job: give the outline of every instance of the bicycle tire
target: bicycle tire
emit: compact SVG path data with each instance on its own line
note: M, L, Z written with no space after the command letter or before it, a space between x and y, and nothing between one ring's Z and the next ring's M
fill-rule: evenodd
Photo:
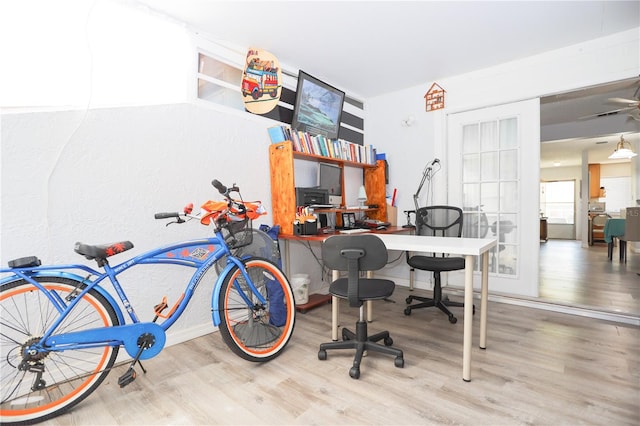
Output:
M233 267L223 281L218 307L221 319L219 330L224 341L235 354L246 360L254 362L266 362L278 356L289 342L294 329L296 313L293 292L289 282L285 275L276 264L265 259L254 257L244 261L245 267L255 286L267 301L266 306L256 305L250 308L242 297L241 292L250 300L256 303L256 297L251 292L239 268ZM283 312L275 312L279 308L284 308ZM274 323L276 316L282 319Z
M41 378L35 371L17 369L23 359L21 350L25 345L38 340L42 334L59 316L49 299L36 286L25 280L19 279L0 286L0 319L2 326L0 342L0 424L29 424L46 420L61 414L80 402L93 392L107 376L116 359L119 347L115 346L48 352L28 364L42 368ZM87 328L104 327L119 325L118 317L111 304L96 290L92 289L78 303L56 330L60 332L77 331ZM35 277L48 291L55 292L64 300L84 289L86 285L76 280L60 277Z

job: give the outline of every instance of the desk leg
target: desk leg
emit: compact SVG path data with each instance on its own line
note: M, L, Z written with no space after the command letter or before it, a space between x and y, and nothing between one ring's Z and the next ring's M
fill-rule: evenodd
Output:
M332 329L331 327L332 338L333 342L338 340L339 312L339 298L332 295ZM338 280L339 276L339 271L333 269L332 274L332 281Z
M473 321L473 280L474 258L471 254L465 257L465 281L464 304L464 326L463 349L463 380L469 382L471 379L470 370L471 372L471 351L472 343Z
M290 241L285 239L284 242L285 250L285 254L284 271L287 278L291 277L290 272Z
M486 349L486 341L487 313L488 291L488 263L489 253L487 250L482 256L482 278L480 314L480 349Z
M366 303L366 307L367 311L366 312L366 317L368 323L372 322L373 318L373 301L367 301ZM373 271L367 271L367 278L373 278Z

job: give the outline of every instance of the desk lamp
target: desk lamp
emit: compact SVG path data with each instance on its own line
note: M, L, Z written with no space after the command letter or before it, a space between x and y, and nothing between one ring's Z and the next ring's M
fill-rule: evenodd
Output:
M358 197L357 199L359 203L359 207L362 209L365 208L365 204L367 200L367 196L365 188L363 185L361 185L358 192Z
M415 228L415 225L412 224L410 218L411 213L415 213L419 208L418 204L418 200L419 196L424 184L427 179L429 180L429 186L431 186L431 180L434 174L441 169L439 158L435 158L435 159L426 165L423 172L423 176L417 190L413 196L415 210L405 210L404 212L407 217L407 224L402 226L405 228ZM437 163L438 169L434 171L433 168Z
M435 158L432 162L428 163L423 172L423 176L418 188L416 192L413 196L416 212L419 208L418 203L418 199L421 191L424 184L427 179L429 180L429 186L431 186L431 180L434 174L441 169L439 158ZM433 172L433 168L437 163L438 169Z

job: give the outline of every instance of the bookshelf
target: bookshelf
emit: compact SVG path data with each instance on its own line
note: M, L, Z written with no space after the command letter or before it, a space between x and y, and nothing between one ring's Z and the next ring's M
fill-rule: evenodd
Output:
M301 159L320 162L328 162L339 165L343 169L347 167L362 168L364 173L364 184L367 195L368 205L378 205L376 209L366 209L367 215L371 218L386 222L386 202L385 165L384 161L377 161L373 164L314 154L309 152L302 152L294 150L293 141L287 141L271 144L269 150L271 182L273 223L280 225L282 234L293 234L293 222L296 212L295 182L294 163L295 159ZM329 211L333 212L362 211L358 209L330 209L317 212ZM344 190L341 205L346 205ZM345 175L343 170L343 180Z

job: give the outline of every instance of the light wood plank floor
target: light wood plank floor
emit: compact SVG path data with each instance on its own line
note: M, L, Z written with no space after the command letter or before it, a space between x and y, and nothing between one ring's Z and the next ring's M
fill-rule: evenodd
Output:
M390 330L396 346L405 351L405 369L394 368L393 357L373 353L364 358L359 381L347 375L352 362L352 351L332 351L326 361L317 360L318 344L330 339L330 305L324 305L305 314L298 314L296 329L289 345L279 358L264 364L249 363L232 354L216 332L169 348L144 364L149 372L124 389L117 387L117 378L125 368L117 368L96 392L69 413L44 423L48 425L144 425L249 424L253 425L314 424L348 424L573 425L640 425L640 328L593 319L493 302L489 302L488 349L478 349L479 317L476 313L471 383L461 380L463 320L462 308L453 308L459 320L454 326L438 310L414 310L409 318L402 313L408 290L399 286L389 302L377 302L370 331ZM343 303L341 323L353 327L356 312Z
M607 244L597 243L587 248L583 248L580 241L572 240L550 240L540 245L540 272L539 291L540 299L565 304L594 308L605 311L622 312L640 316L640 278L637 274L640 270L640 255L628 252L627 264L619 261L618 247L615 247L613 261L607 259Z

